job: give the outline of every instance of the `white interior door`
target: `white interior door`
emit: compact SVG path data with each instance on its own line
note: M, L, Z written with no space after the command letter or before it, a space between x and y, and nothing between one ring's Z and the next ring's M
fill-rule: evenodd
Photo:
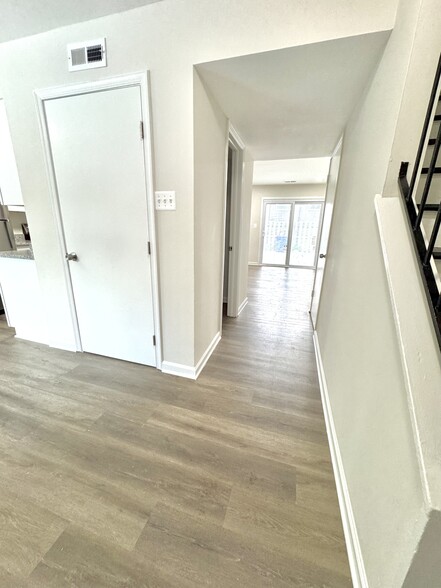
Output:
M78 260L68 261L72 284L82 349L89 352L148 365L155 365L154 330L151 265L148 249L148 216L143 144L140 131L142 117L141 94L139 85L52 99L45 102L46 118L55 174L66 249L67 253L76 253Z
M325 201L325 206L319 243L319 253L313 287L310 314L314 328L316 328L320 298L326 261L327 250L332 220L337 184L340 165L342 145L342 139L337 146L331 159Z

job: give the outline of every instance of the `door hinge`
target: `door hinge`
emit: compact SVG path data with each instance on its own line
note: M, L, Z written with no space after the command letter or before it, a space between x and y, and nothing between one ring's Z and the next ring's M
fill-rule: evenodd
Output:
M156 337L157 336L153 335L153 346L156 346Z
M140 121L140 136L141 140L144 140L144 125L143 121Z
M149 241L148 244L148 254L151 255L151 245Z

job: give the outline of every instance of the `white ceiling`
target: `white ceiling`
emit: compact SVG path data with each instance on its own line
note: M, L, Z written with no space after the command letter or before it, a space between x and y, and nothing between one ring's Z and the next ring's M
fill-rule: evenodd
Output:
M59 27L89 20L114 13L121 12L159 1L161 0L0 0L0 14L2 26L0 28L0 43L11 40L47 31Z
M253 184L258 185L287 184L292 183L301 184L324 183L327 181L330 159L328 156L323 158L312 158L298 159L278 160L256 161L254 163Z
M269 160L325 156L331 154L379 59L388 37L388 31L250 55L196 65L197 69L205 83L225 113L233 123L255 160Z

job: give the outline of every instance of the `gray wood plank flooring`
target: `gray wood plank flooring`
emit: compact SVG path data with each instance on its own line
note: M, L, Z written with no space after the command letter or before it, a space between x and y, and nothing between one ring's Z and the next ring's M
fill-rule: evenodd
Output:
M223 338L197 382L164 375L155 369L86 354L74 354L15 339L13 331L0 319L0 587L106 587L244 587L319 587L340 588L352 586L320 399L308 311L312 280L311 270L250 268L249 304L238 319L224 318Z

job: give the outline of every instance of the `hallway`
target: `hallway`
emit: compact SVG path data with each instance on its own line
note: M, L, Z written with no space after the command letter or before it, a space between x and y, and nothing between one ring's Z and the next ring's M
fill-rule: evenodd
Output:
M0 320L0 586L89 587L264 587L351 587L351 583L319 392L308 309L313 273L309 270L252 267L250 271L249 304L238 319L225 319L223 338L197 382L167 376L154 369L85 354L73 354L14 339L11 330Z

